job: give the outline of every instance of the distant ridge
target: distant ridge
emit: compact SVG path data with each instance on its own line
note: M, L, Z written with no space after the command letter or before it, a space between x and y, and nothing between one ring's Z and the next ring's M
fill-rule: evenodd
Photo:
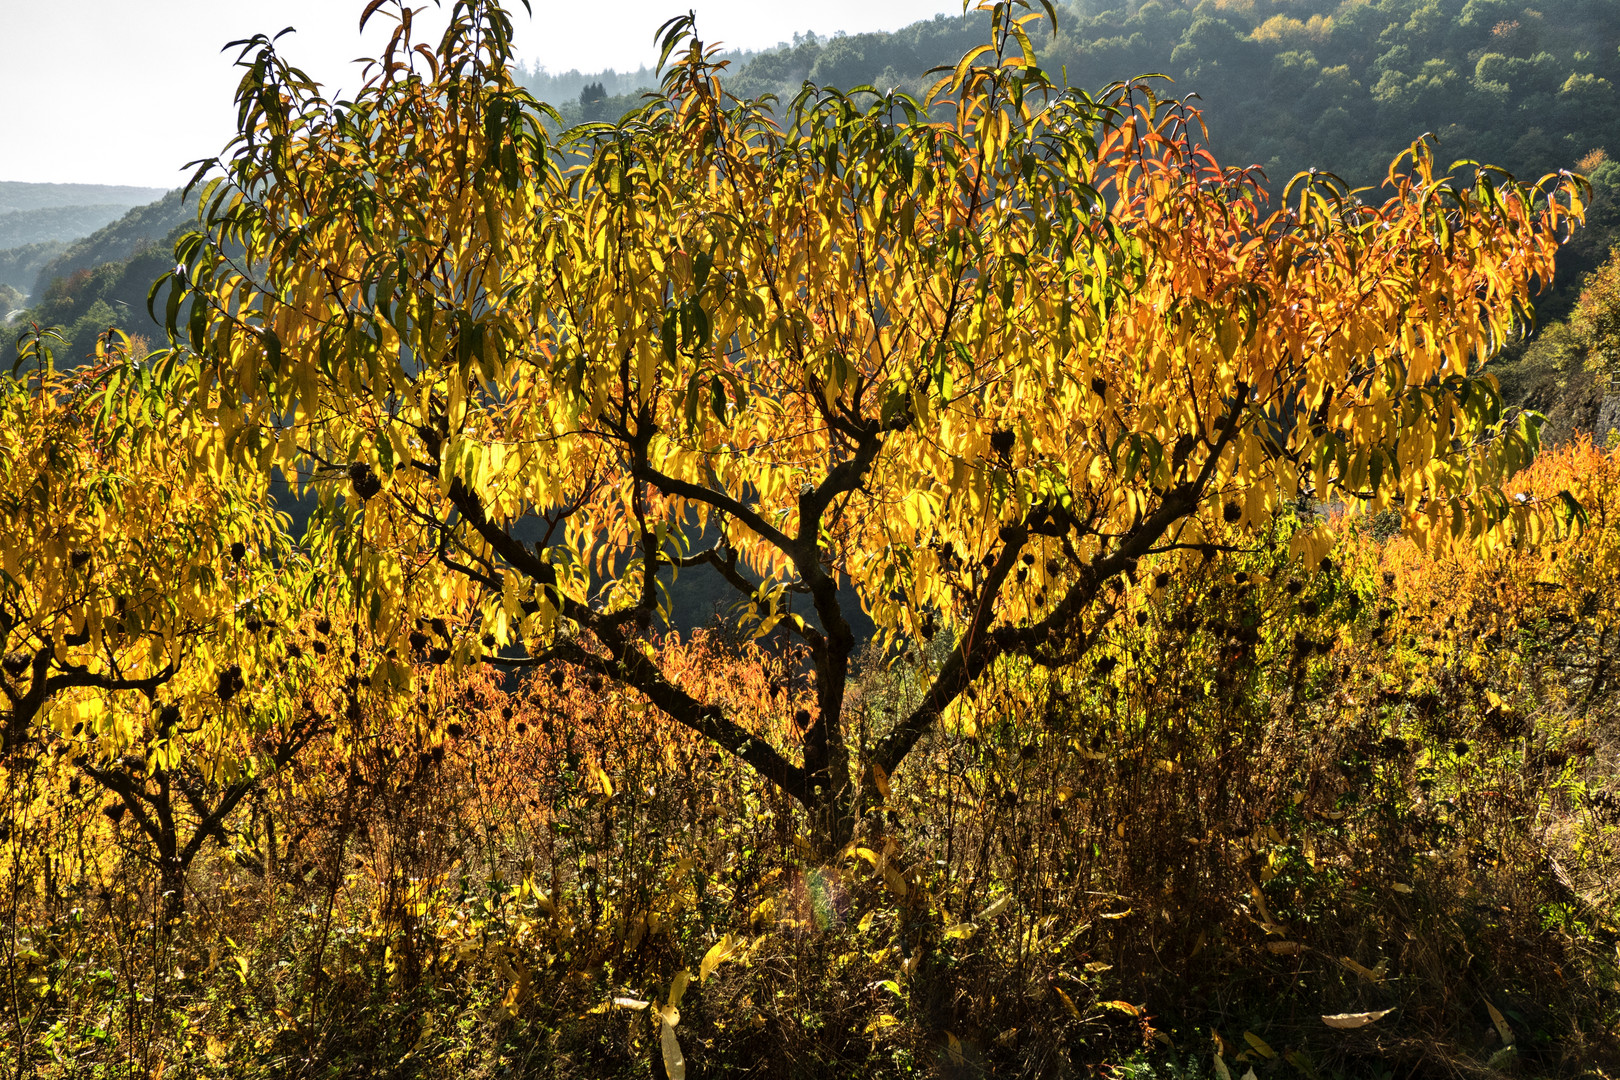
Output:
M106 185L65 183L61 184L0 181L0 213L60 207L82 207L104 205L131 207L150 203L165 195L165 189L122 185Z
M31 294L37 300L44 297L53 281L106 264L127 260L142 250L158 245L179 227L193 223L196 211L196 194L183 200L180 188L166 193L159 192L160 198L130 209L116 220L75 241L40 269ZM140 296L144 304L144 290Z
M0 250L53 241L69 242L89 234L123 216L130 208L120 204L75 205L0 212Z

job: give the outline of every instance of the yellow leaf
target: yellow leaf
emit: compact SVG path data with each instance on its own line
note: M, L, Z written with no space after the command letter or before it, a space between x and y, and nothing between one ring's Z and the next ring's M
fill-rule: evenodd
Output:
M1114 1011L1121 1012L1134 1017L1138 1017L1142 1014L1141 1009L1123 1000L1110 1000L1097 1002L1101 1007Z
M1003 912L1009 905L1011 901L1011 893L1004 893L988 905L984 910L979 913L978 921L982 922L995 917Z
M667 1021L660 1021L660 1039L662 1056L666 1074L669 1080L685 1080L685 1066L684 1057L672 1024Z
M767 897L754 908L750 915L750 924L756 927L766 925L774 918L776 905L774 897Z
M1388 966L1387 958L1381 960L1375 968L1370 969L1350 958L1342 957L1340 963L1363 979L1374 984L1382 984L1386 975Z
M742 945L742 943L729 934L713 943L698 964L698 981L705 984L718 966L735 956Z
M1322 1019L1329 1027L1340 1030L1353 1030L1366 1026L1391 1013L1394 1009L1386 1009L1379 1011L1352 1013L1330 1014L1323 1015Z
M1500 1011L1487 999L1485 1003L1490 1017L1505 1047L1514 1045L1514 1034Z
M891 789L888 775L880 764L873 762L872 767L872 772L875 785L885 801L891 799Z
M943 931L942 936L945 940L958 939L964 940L971 937L976 929L975 924L968 922L961 922L948 927Z
M680 1002L689 984L691 978L687 970L683 969L673 977L668 999L668 1006L672 1009L678 1008Z
M1252 1049L1266 1059L1272 1059L1276 1057L1276 1053L1266 1042L1253 1032L1245 1031L1243 1038Z
M1053 986L1052 988L1066 1008L1075 1019L1079 1019L1081 1015L1080 1011L1067 993L1061 987Z

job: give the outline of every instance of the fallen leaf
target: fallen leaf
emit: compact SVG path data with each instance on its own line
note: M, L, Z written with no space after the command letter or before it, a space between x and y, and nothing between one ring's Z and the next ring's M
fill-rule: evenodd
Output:
M706 981L718 966L733 957L741 949L741 941L731 934L727 934L708 950L700 961L699 972L699 982Z
M1363 1027L1391 1013L1394 1009L1387 1009L1377 1011L1334 1014L1323 1014L1322 1019L1329 1027L1339 1030L1352 1030Z
M1485 1003L1491 1019L1505 1047L1511 1047L1514 1043L1514 1033L1507 1023L1502 1013L1487 999Z
M1381 959L1376 967L1371 969L1348 957L1342 957L1340 963L1366 981L1379 985L1383 983L1387 973L1388 963L1387 958Z
M879 763L873 762L872 771L875 785L885 801L891 799L891 789L888 775Z
M1271 1059L1276 1058L1276 1052L1262 1039L1252 1032L1246 1031L1243 1036L1248 1045L1264 1058Z
M671 1080L685 1080L685 1068L684 1057L673 1027L669 1022L663 1020L660 1024L660 1038L663 1061L667 1077Z
M668 998L668 1004L671 1009L678 1008L681 999L690 982L690 974L683 968L673 978Z
M1011 902L1011 894L1003 894L987 906L978 916L978 922L993 918L1003 912Z

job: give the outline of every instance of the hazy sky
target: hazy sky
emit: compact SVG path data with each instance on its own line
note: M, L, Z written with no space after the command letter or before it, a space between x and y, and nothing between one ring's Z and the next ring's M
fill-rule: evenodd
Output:
M284 55L326 85L352 88L358 80L351 59L372 54L386 33L375 19L363 40L356 29L364 0L0 0L0 180L133 184L168 188L182 182L184 162L218 153L233 132L234 56L219 52L227 41L293 26L299 31L280 42ZM765 0L623 0L589 3L533 0L533 21L511 0L517 18L516 50L523 61L555 71L634 68L656 60L652 33L666 18L695 7L703 39L743 48L768 47L802 32L890 30L935 13L962 11L960 0L818 0L800 5Z

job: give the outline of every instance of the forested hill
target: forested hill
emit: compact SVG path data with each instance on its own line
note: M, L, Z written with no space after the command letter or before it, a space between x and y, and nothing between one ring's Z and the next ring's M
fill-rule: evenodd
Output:
M1061 8L1057 37L1039 36L1043 63L1056 79L1095 89L1112 81L1159 71L1175 80L1170 93L1196 96L1204 109L1212 148L1224 164L1261 165L1275 188L1306 167L1330 170L1357 186L1378 184L1393 156L1426 131L1438 136L1442 161L1474 157L1531 177L1562 168L1581 168L1598 186L1590 224L1561 261L1559 289L1539 305L1544 322L1568 312L1581 275L1597 267L1620 232L1620 153L1620 2L1613 0L1470 0L1105 0L1083 0ZM807 79L824 85L900 87L919 93L930 83L929 68L952 62L986 37L985 17L977 14L923 20L894 32L800 38L764 53L729 53L731 93L791 98ZM88 330L106 314L92 306L144 308L146 269L121 263L190 217L173 194L63 251L46 244L0 252L0 270L19 292L32 286L36 317ZM565 121L615 118L640 102L637 86L655 81L652 71L549 74L518 71L536 95L561 107ZM0 196L42 199L43 185L0 185ZM166 256L159 245L140 255L158 267ZM702 26L710 38L725 39L724 25ZM52 292L53 280L79 277ZM58 199L84 194L51 190ZM12 335L0 328L0 347Z
M1333 171L1356 185L1379 183L1394 155L1425 131L1438 136L1442 158L1475 157L1528 176L1581 164L1598 147L1620 155L1620 2L1604 0L1434 0L1088 0L1062 9L1058 36L1041 44L1042 61L1052 75L1089 89L1141 74L1162 73L1175 80L1172 94L1196 94L1205 108L1213 148L1225 164L1260 164L1275 185L1310 167ZM893 32L804 39L737 65L730 88L740 96L773 92L787 99L808 79L822 84L924 87L928 67L950 63L983 38L980 16L938 17ZM610 98L600 112L635 104L634 92ZM580 102L560 102L573 113Z
M1436 137L1441 165L1467 158L1496 164L1531 179L1559 169L1579 169L1595 182L1588 224L1561 256L1555 290L1537 299L1538 319L1553 335L1531 349L1513 348L1496 368L1511 399L1549 413L1553 440L1596 422L1603 390L1584 370L1581 352L1568 346L1560 321L1573 307L1581 282L1620 240L1620 23L1619 0L1396 0L1082 0L1060 8L1059 33L1036 38L1043 65L1052 77L1095 91L1111 82L1157 72L1172 78L1169 94L1196 97L1208 126L1208 144L1224 165L1261 166L1274 193L1298 172L1314 167L1334 173L1353 186L1377 186L1395 156L1426 132ZM727 88L739 97L772 94L789 101L807 79L822 85L899 87L920 95L932 81L928 69L952 62L986 37L985 17L976 14L920 21L895 32L805 38L733 63ZM579 100L556 101L567 120L613 118L639 103L635 91L603 96L601 89L626 89L626 77L606 74ZM563 83L530 81L538 96L554 96ZM569 86L592 84L592 76L577 76ZM710 25L704 31L721 39L725 28Z
M0 290L6 286L8 272L17 280L28 274L32 285L31 306L8 324L0 320L0 357L13 357L16 335L28 321L60 328L69 343L60 350L64 357L80 358L93 349L95 336L114 323L159 344L162 330L149 319L146 304L151 283L173 264L173 242L177 232L195 223L196 199L183 200L178 189L147 205L136 207L118 219L68 245L37 245L0 252Z
M1049 50L1049 62L1066 66L1070 80L1088 86L1142 71L1162 71L1176 80L1176 93L1196 92L1203 102L1216 155L1229 164L1260 164L1276 184L1309 167L1333 171L1356 185L1379 182L1392 156L1425 131L1438 136L1442 159L1476 158L1527 176L1580 165L1598 147L1620 152L1620 5L1610 0L1549 0L1534 7L1511 0L1297 0L1285 4L1256 0L1147 0L1126 13L1105 13L1076 18Z
M35 183L0 180L0 213L5 213L54 208L104 205L133 206L147 203L163 194L163 189L117 185L54 183Z

